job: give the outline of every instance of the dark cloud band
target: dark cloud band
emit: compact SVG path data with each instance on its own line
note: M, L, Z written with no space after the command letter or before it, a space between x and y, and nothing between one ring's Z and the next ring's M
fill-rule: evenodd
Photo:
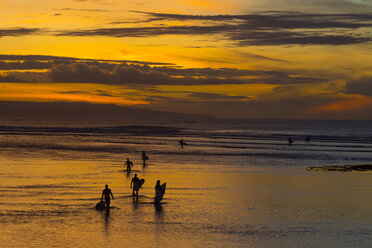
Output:
M164 25L151 27L128 27L118 28L114 27L84 30L69 30L55 34L62 36L99 36L122 37L149 37L163 35L213 35L217 34L222 35L229 40L235 41L237 45L339 45L356 44L370 42L371 38L367 35L363 35L360 29L365 28L370 28L372 25L372 14L359 14L355 13L347 14L311 14L291 12L268 12L246 15L185 15L143 12L136 12L144 14L150 17L143 22L164 21ZM185 21L194 21L192 25L169 26L166 22L170 20ZM195 25L195 22L207 22L208 24L202 23ZM354 30L356 33L344 32Z
M0 29L0 38L6 36L17 36L32 35L40 33L42 30L38 28L13 28L11 29Z
M42 56L36 55L31 56L5 55L0 55L0 69L7 70L18 70L0 76L0 82L37 82L41 83L45 82L90 83L95 83L113 85L119 85L131 87L137 87L163 85L200 85L245 84L294 84L315 83L323 80L319 78L313 78L301 77L292 72L292 73L278 71L248 70L229 68L180 68L167 65L162 65L131 63L109 63L105 61L81 59L76 58L73 60L67 57ZM44 72L19 72L26 69L50 69ZM49 58L51 61L41 62L35 59ZM23 61L8 62L9 59L18 59Z
M137 12L148 16L139 22L163 22L156 26L134 27L119 27L110 25L108 28L99 28L75 30L55 31L38 29L18 28L0 30L0 37L9 36L17 36L41 34L60 36L91 37L100 36L115 37L119 38L124 37L144 38L165 35L218 35L223 37L227 40L233 41L236 46L245 46L254 45L258 46L287 45L345 45L367 43L371 42L371 37L368 32L372 25L372 14L366 13L324 14L314 14L291 12L266 12L244 15L185 15L161 13L141 12ZM169 20L185 21L185 25L181 25L175 26L169 25ZM120 21L112 23L122 23Z

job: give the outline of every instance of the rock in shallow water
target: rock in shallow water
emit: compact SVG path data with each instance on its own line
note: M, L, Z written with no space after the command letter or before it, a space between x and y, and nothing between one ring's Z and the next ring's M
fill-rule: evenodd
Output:
M366 164L362 165L352 165L334 166L320 166L308 167L307 170L320 171L335 171L344 172L363 171L372 171L372 164Z

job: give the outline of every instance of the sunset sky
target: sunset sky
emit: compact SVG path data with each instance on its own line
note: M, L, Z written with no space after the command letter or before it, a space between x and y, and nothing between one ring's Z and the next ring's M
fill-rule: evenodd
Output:
M126 105L142 108L187 113L213 114L217 117L230 118L309 118L372 119L372 1L366 0L172 0L58 0L54 1L38 0L0 0L0 101L52 102L57 101Z

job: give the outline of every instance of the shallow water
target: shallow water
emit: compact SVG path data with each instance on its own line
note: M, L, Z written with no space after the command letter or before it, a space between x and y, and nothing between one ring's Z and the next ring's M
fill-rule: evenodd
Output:
M132 247L136 246L153 247L372 247L372 241L372 173L307 172L306 166L354 163L365 163L371 160L372 145L365 141L367 134L346 142L340 135L335 138L317 136L309 143L297 139L293 146L288 146L285 139L287 132L278 138L271 133L249 136L234 136L221 129L176 132L152 131L144 136L143 131L136 133L89 131L34 130L13 128L0 133L0 243L10 247ZM106 182L115 196L110 211L98 211L94 209ZM159 179L167 184L166 194L160 206L155 206L153 202L155 182ZM134 173L146 180L138 198L131 197L130 181ZM132 173L126 174L123 165L127 156L135 163ZM143 168L139 157L143 150L148 151L149 163ZM190 145L182 149L176 145L181 134Z

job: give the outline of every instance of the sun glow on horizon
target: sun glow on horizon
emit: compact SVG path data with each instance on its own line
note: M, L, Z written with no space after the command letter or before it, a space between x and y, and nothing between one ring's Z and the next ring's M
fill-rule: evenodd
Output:
M357 110L362 108L371 107L372 107L372 98L370 97L358 97L358 98L339 101L329 104L317 107L313 109L314 111L327 112L345 112Z

